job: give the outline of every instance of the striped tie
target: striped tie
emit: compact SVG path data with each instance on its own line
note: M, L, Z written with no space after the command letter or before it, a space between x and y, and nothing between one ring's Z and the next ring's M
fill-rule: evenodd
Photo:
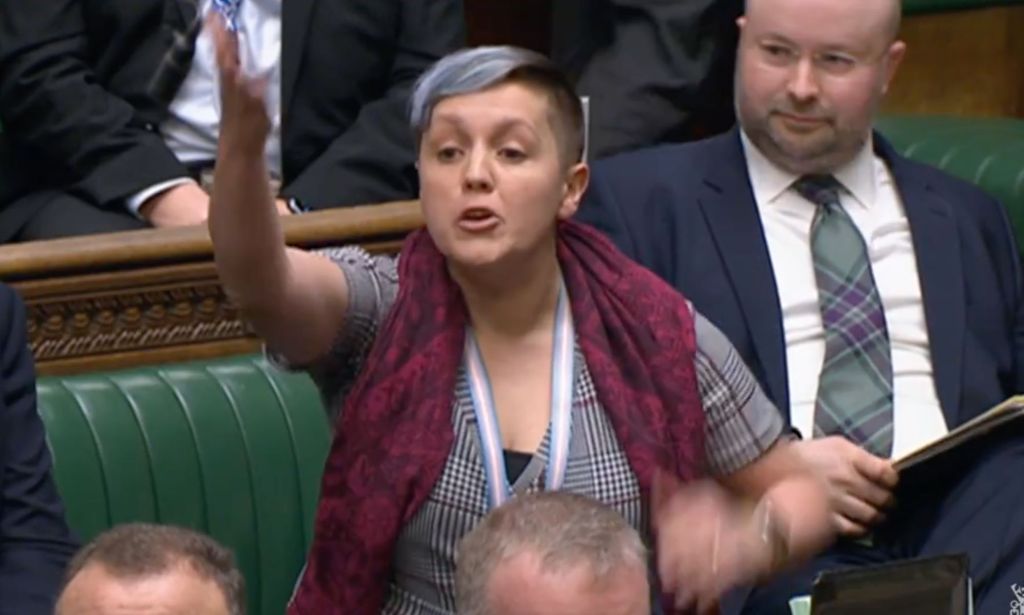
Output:
M815 410L814 436L842 435L878 456L889 457L892 451L893 431L892 370L890 346L883 309L873 277L870 262L862 235L839 203L839 183L831 176L809 176L800 179L794 186L803 197L818 206L811 228L811 245L826 343L825 357L820 375Z

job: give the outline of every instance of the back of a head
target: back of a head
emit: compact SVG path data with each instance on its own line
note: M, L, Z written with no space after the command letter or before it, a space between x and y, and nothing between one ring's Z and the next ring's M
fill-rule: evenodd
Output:
M526 553L536 558L545 573L558 574L574 569L584 569L597 586L626 569L641 570L644 598L649 589L646 585L646 550L638 533L617 511L587 497L562 491L555 491L519 496L493 511L460 542L457 556L455 581L457 612L461 615L490 615L489 585L499 564Z
M103 577L122 583L131 584L185 571L200 581L214 584L222 596L228 615L246 615L244 578L236 567L232 553L208 536L188 529L172 526L134 523L117 526L100 535L80 550L68 566L62 600L58 604L57 615L75 615L75 611L61 607L65 595L79 576L94 570L102 570Z

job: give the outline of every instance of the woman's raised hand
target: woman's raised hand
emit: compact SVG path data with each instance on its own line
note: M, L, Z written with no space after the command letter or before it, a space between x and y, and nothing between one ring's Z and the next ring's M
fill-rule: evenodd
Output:
M265 96L269 80L267 75L252 76L246 74L240 60L238 40L236 34L227 30L224 20L217 12L211 11L206 20L205 26L210 29L213 36L219 77L221 108L219 157L226 155L264 155L265 144L271 128L271 123L266 109Z

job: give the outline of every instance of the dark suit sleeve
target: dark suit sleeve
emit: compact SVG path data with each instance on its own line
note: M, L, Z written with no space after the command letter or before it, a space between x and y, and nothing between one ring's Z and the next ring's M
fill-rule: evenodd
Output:
M297 198L304 207L317 209L414 197L418 190L414 165L415 149L408 122L408 99L413 84L426 69L443 56L461 47L465 39L464 19L461 0L405 0L402 4L399 30L390 35L397 48L390 76L390 86L384 96L364 106L353 124L330 144L327 149L282 190L282 197Z
M711 133L727 128L732 119L731 88L731 65L735 44L735 19L740 13L742 3L734 0L610 0L611 40L596 50L582 68L577 84L579 94L590 96L589 158L595 160L615 153L662 142L693 139L696 132Z
M613 186L614 182L608 180L603 170L610 163L599 163L594 166L589 185L585 193L579 209L573 219L592 226L603 233L628 257L637 259L637 251L631 229Z
M1014 274L1017 282L1016 286L1014 311L1015 317L1014 327L1015 379L1013 393L1020 394L1024 393L1024 294L1021 287L1020 261L1015 261Z
M160 181L183 176L185 171L159 135L140 119L132 105L103 87L89 64L90 48L84 11L88 10L84 0L17 1L0 2L0 114L5 132L21 151L43 159L51 168L51 178L68 178L92 204L105 204L125 197Z
M997 238L994 244L1002 246L1002 255L997 261L1005 264L1002 276L1006 290L1005 294L1009 300L1008 310L1012 324L1014 360L1014 381L1010 385L1008 394L1024 394L1024 279L1021 266L1020 247L1013 232L1013 227L1009 219L1006 208L996 201L994 206L999 215Z
M593 226L606 235L626 256L680 289L685 270L680 269L679 246L688 246L696 227L682 212L690 208L687 202L692 192L687 184L692 180L691 155L679 154L680 145L669 145L624 154L596 162L592 167L591 181L574 220Z
M76 547L64 519L63 506L51 476L51 460L45 439L43 425L37 411L34 370L25 335L24 307L9 288L0 286L0 360L2 396L0 400L0 501L0 615L49 615L67 563Z

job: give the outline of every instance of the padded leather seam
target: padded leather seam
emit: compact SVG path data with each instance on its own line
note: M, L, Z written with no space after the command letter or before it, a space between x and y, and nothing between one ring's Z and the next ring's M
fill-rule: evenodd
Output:
M295 479L295 484L298 490L298 504L303 519L307 519L311 511L306 510L305 504L301 487L302 483L301 469L297 449L296 431L290 413L285 411L286 401L276 381L266 370L271 369L276 369L263 362L256 362L257 368L268 383L278 402L276 408L280 412L289 431L289 441ZM307 536L306 523L301 523L301 530L304 544L311 544L311 537Z
M144 444L143 450L147 461L147 471L150 477L150 483L151 487L155 518L162 519L160 498L157 489L157 478L154 472L154 462L150 451L152 450L152 443L147 432L143 429L138 407L134 400L130 397L120 384L113 379L108 377L107 380L118 392L131 410L136 427Z
M209 365L203 366L203 372L212 379L221 390L231 408L245 453L245 457L252 510L252 520L256 536L260 537L254 542L256 560L259 564L253 572L258 576L254 583L263 590L264 567L268 565L263 556L264 548L262 542L262 534L260 528L260 520L252 464L253 453L250 443L239 414L239 404L226 385L211 369ZM250 609L256 609L256 605L250 605ZM261 602L264 598L261 592Z
M111 489L108 479L108 469L102 452L102 448L100 440L96 431L86 412L86 405L83 401L82 397L77 394L63 382L59 385L64 388L75 401L75 406L82 415L82 419L87 427L92 438L97 457L97 465L101 469L100 476L103 485L104 493L103 501L105 505L106 513L106 526L109 527L113 525L113 518L110 499Z
M205 475L202 460L199 454L200 446L196 428L190 414L185 410L187 407L186 402L178 390L167 378L163 370L156 370L156 375L164 385L168 387L177 402L178 407L182 413L189 430L193 443L193 450L195 451L197 472L202 487L199 491L202 501L203 529L209 533L210 527L210 521L209 502L206 491L207 479Z

